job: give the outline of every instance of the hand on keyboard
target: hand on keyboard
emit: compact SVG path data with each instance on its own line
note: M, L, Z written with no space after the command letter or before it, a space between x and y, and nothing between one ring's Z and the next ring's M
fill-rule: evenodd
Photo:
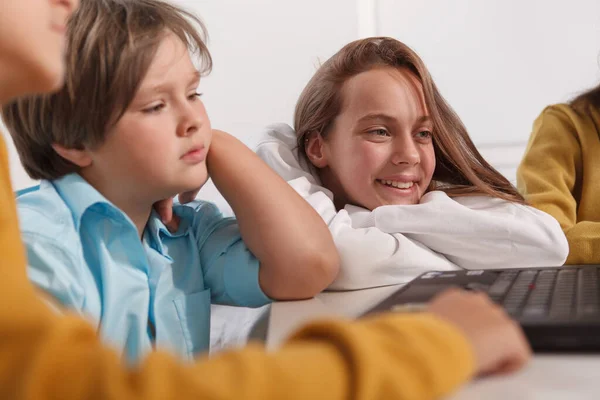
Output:
M462 330L471 343L474 350L476 362L476 375L482 375L511 372L522 367L531 356L531 350L522 331L516 322L510 319L503 309L491 301L488 296L482 293L469 292L456 289L450 289L435 297L428 306L428 310L443 319L455 325Z

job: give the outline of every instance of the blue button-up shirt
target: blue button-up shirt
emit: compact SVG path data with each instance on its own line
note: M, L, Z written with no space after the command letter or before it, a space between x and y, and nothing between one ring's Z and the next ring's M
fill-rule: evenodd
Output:
M271 301L260 289L258 278L259 262L242 242L236 219L223 217L212 203L196 202L191 205L175 205L174 212L182 219L177 233L170 233L155 213L150 217L141 240L132 221L76 173L54 181L43 181L38 189L18 196L18 205L21 228L28 255L28 273L32 282L66 306L90 318L104 339L118 348L129 362L136 362L155 346L175 353L189 359L209 347L210 303L251 307L261 306Z

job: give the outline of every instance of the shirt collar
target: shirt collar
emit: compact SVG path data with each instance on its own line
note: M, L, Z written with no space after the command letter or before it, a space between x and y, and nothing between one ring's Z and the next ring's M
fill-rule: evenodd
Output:
M82 219L87 210L96 205L100 205L107 216L112 217L129 219L124 214L91 185L86 181L77 173L73 173L52 181L42 181L40 185L40 189L52 185L71 211L76 230L80 229Z
M52 181L42 181L40 184L40 189L50 186L54 187L71 211L76 229L80 229L82 219L87 210L95 206L99 206L103 213L108 217L127 220L133 225L130 219L77 173L73 173ZM178 230L172 234L162 222L158 214L153 210L147 223L144 234L148 236L155 249L162 255L166 255L166 250L163 245L161 236L172 237L179 237L187 234L190 226L189 215L189 207L179 205L175 205L174 209L174 213L180 217L180 224Z

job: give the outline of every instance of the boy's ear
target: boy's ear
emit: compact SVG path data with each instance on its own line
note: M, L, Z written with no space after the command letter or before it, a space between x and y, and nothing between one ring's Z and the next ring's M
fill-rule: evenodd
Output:
M320 168L325 168L328 164L325 149L324 150L325 143L320 133L312 133L307 136L305 143L305 148L307 156L310 161L315 167Z
M80 149L66 148L60 145L56 144L52 144L53 149L63 158L82 168L89 166L92 162L91 154L85 149Z

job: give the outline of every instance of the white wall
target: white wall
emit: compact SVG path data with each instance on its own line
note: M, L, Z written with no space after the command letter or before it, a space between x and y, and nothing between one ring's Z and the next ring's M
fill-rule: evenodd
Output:
M600 0L418 0L378 0L377 15L377 34L395 37L409 45L423 58L441 92L461 117L475 143L486 157L510 179L514 179L515 169L522 156L533 121L546 105L566 101L582 90L596 85L600 77L598 58L600 50Z
M296 98L320 61L324 60L346 43L357 38L376 34L396 37L414 48L424 59L441 91L463 119L475 142L489 160L512 180L530 131L532 122L545 105L566 100L581 90L596 84L600 77L597 57L600 50L600 0L484 0L178 0L174 2L199 14L207 25L210 35L210 46L214 59L214 71L202 84L201 90L214 126L232 132L250 146L254 145L263 126L275 122L291 122ZM25 176L11 148L12 176L15 188L23 188L33 183ZM206 187L200 196L214 197L214 188Z

